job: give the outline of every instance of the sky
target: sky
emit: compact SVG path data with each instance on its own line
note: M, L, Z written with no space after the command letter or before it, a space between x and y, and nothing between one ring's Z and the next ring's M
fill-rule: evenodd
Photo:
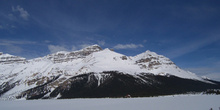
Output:
M181 68L195 73L200 76L206 76L220 81L220 0L0 0L0 52L7 53L14 55L24 57L28 59L45 56L45 55L59 51L75 51L90 45L97 44L104 48L110 48L119 53L129 56L133 56L149 50L165 56L169 58Z

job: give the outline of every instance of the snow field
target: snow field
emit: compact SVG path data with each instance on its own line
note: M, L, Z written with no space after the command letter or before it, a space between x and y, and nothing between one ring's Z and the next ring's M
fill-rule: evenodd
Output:
M220 95L178 95L174 96L157 97L139 98L111 98L89 99L71 99L49 100L25 100L5 101L0 101L0 109L3 110L210 110L211 107L214 110L219 110L220 104Z

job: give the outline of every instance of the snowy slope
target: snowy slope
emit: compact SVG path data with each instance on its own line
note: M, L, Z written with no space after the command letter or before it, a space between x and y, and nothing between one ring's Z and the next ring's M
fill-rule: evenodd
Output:
M85 48L78 51L70 52L59 52L42 57L29 60L28 61L24 58L2 53L0 55L0 93L1 97L14 97L22 92L27 90L41 85L58 78L58 79L49 85L47 87L45 91L52 91L56 88L62 83L74 76L88 73L93 72L97 73L105 71L118 71L127 74L133 75L137 75L141 73L151 73L155 75L163 75L161 76L173 75L178 77L203 81L202 78L198 77L193 73L183 70L178 67L170 60L162 55L158 55L153 52L147 51L136 56L130 57L115 52L111 50L107 49L102 50L98 45L94 45ZM97 77L101 77L98 74Z

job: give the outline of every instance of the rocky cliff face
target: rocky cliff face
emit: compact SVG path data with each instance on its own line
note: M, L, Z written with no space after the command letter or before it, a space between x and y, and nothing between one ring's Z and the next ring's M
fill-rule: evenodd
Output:
M134 96L146 96L170 94L181 93L192 91L201 91L212 88L219 88L218 83L213 82L206 80L204 80L193 73L181 69L177 66L169 59L161 55L158 55L153 52L147 51L136 56L127 56L120 54L108 49L102 49L97 45L93 45L77 51L69 52L59 52L42 57L29 60L25 60L25 58L18 57L11 55L0 53L0 99L10 99L23 98L28 99L51 98L65 98L88 97L121 97L127 94L131 94Z

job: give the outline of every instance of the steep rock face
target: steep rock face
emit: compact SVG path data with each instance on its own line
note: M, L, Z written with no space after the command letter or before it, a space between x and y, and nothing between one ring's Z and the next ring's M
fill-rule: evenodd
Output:
M177 93L184 93L182 92L201 90L209 88L217 88L217 86L211 86L217 84L217 83L203 79L190 72L182 70L167 58L161 55L157 55L156 53L148 51L132 57L117 53L109 49L102 50L98 45L93 45L77 51L69 52L59 52L42 57L33 59L27 61L23 58L17 58L20 60L9 60L10 63L0 63L0 98L7 99L24 98L28 99L49 98L64 98L87 97L120 97L124 95L124 93L131 94L134 96L144 96L159 95ZM188 89L192 87L182 86L187 88L182 91L177 91L173 88L179 87L183 83L187 83L187 81L200 82L205 87L202 89ZM162 92L167 89L163 87L163 83L169 82L170 76L175 77L179 82L178 86L171 86L174 82L170 81L168 88L175 92ZM0 54L5 60L5 56L12 57L12 55L8 55ZM23 63L19 62L23 59ZM121 87L125 90L120 90ZM148 91L154 91L149 93Z

